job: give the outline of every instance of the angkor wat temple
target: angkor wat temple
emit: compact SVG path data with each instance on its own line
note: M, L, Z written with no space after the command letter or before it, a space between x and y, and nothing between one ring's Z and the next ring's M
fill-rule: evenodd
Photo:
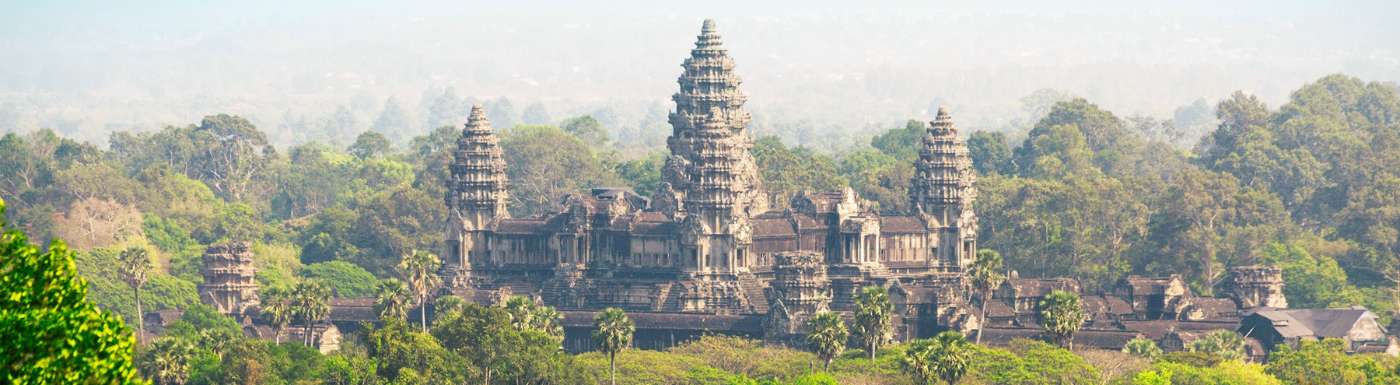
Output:
M897 308L896 331L898 338L924 337L945 329L1000 328L1002 335L1035 333L1035 302L1052 288L1079 290L1072 279L1010 279L998 293L987 320L979 320L964 270L974 258L978 225L973 208L975 175L968 152L949 113L941 107L923 137L910 186L910 211L883 215L848 188L840 191L798 193L787 207L772 207L750 150L752 143L739 80L713 21L706 21L683 67L669 120L673 130L667 141L670 154L662 171L663 184L652 197L642 197L628 189L597 188L590 194L563 197L560 211L528 218L511 218L507 210L510 190L502 151L481 107L473 108L456 148L446 200L450 213L443 272L451 292L478 303L495 303L513 295L529 296L564 313L568 350L587 350L592 313L607 307L622 307L637 322L639 347L664 347L707 333L737 334L787 343L802 335L806 318L819 311L850 311L856 291L871 285L888 287ZM1179 278L1129 278L1113 294L1085 297L1093 318L1085 329L1103 329L1124 340L1140 333L1123 322L1239 320L1239 308L1282 304L1282 280L1276 268L1237 269L1233 299L1195 297Z
M565 331L564 348L573 352L592 350L593 316L605 307L622 307L636 323L635 347L662 349L708 334L738 335L783 344L799 344L811 316L827 310L849 317L856 292L870 285L888 288L894 306L894 338L903 341L947 330L982 331L984 343L1001 344L1016 338L1044 338L1037 322L1039 301L1054 289L1080 293L1086 320L1075 337L1076 346L1117 350L1136 336L1154 340L1167 351L1182 350L1206 331L1234 330L1247 338L1247 354L1258 361L1277 345L1315 338L1344 338L1352 351L1383 351L1400 355L1400 340L1388 334L1366 309L1287 309L1281 269L1265 266L1237 266L1215 291L1226 297L1197 296L1179 275L1160 277L1129 276L1104 291L1087 292L1072 278L1022 278L1014 270L984 305L964 274L977 252L974 169L949 113L942 108L926 127L909 190L910 210L899 213L880 212L848 188L838 191L797 193L786 207L771 207L752 154L740 82L712 21L706 21L678 82L662 186L649 198L621 188L596 188L590 194L561 197L562 209L529 218L512 218L507 210L510 190L503 153L481 107L473 108L454 152L445 204L450 210L441 290L479 304L496 305L518 295L559 309ZM242 321L248 335L271 339L281 335L261 318L251 250L245 242L211 246L206 253L201 300ZM334 298L327 318L310 337L323 352L338 348L341 329L353 330L376 320L373 298ZM178 311L150 312L142 319L155 334L177 316Z

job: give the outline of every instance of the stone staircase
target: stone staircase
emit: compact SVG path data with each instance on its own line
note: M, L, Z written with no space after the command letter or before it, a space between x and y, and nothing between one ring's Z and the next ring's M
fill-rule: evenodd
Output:
M769 304L765 292L765 284L752 274L741 274L738 278L738 282L741 288L751 312L763 314L767 313Z

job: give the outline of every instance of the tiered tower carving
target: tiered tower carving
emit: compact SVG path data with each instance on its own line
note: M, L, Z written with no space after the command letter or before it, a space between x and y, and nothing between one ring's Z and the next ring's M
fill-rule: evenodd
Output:
M205 250L202 272L205 283L197 287L202 302L213 307L223 314L234 316L248 314L251 309L260 305L252 253L248 242L232 242L212 245Z
M509 217L506 166L502 149L482 107L476 104L471 110L470 115L454 152L454 161L450 168L449 190L445 201L451 216L447 243L448 252L444 269L447 273L450 286L458 287L464 285L470 274L473 263L482 262L489 258L490 248L488 232L498 219Z
M967 148L957 133L957 129L945 108L940 107L934 120L923 137L922 145L909 190L912 210L922 217L937 239L929 240L932 245L931 256L948 269L957 270L967 265L975 257L977 221L973 210L975 174Z
M1288 304L1284 292L1284 283L1281 269L1273 266L1253 265L1231 268L1227 288L1228 293L1236 302L1240 308L1247 309L1259 307L1276 308L1287 308Z
M690 57L683 62L684 73L678 78L679 90L673 97L677 109L668 116L674 132L666 142L671 153L663 170L663 187L655 200L659 208L678 221L684 221L686 266L691 273L733 273L746 270L753 262L748 252L751 230L750 218L767 210L767 197L761 186L756 165L750 151L752 140L747 131L750 115L741 108L747 99L738 88L741 82L733 72L734 62L728 55L712 20L706 20Z
M770 297L768 316L765 322L765 340L781 343L794 343L802 333L806 323L813 315L830 310L832 297L825 259L820 253L800 252L785 252L775 255L773 278L769 283Z

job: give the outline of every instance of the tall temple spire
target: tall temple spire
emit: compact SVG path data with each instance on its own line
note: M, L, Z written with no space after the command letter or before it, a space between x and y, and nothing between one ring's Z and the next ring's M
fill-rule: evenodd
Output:
M938 215L937 211L945 207L956 206L970 206L975 196L975 191L972 187L975 177L968 151L958 134L950 115L944 107L940 107L934 120L923 137L919 160L916 163L916 175L912 178L910 190L911 204L917 209L921 209L926 213Z
M672 156L667 162L665 181L680 194L677 209L692 214L703 214L712 217L745 217L758 214L767 209L766 196L761 189L756 165L750 152L753 142L746 129L751 117L742 107L747 97L738 89L741 82L733 72L734 62L728 55L713 20L706 20L689 57L682 64L684 71L678 79L679 91L672 96L677 108L668 116L674 132L667 142ZM724 227L716 222L714 227Z
M944 107L940 107L935 118L924 136L909 191L912 209L924 217L931 227L939 232L939 245L936 249L939 255L931 256L943 262L960 268L974 256L977 222L973 207L976 191L973 185L976 177L967 148L957 133L957 129L950 115Z
M680 89L672 96L677 108L668 116L674 132L666 141L671 154L663 170L663 188L656 193L655 206L678 220L684 219L697 237L693 266L702 271L716 266L719 270L750 263L745 257L751 229L748 219L767 210L767 196L761 187L758 170L750 150L753 144L747 129L751 116L742 108L746 98L739 89L741 82L734 72L734 61L729 57L713 20L706 20L689 55L681 65L684 70L677 80Z
M447 183L446 205L450 212L449 235L447 242L449 249L445 268L460 270L456 276L465 277L474 259L485 257L486 252L483 232L496 220L509 217L507 206L508 201L506 163L496 135L480 105L474 105L457 144Z

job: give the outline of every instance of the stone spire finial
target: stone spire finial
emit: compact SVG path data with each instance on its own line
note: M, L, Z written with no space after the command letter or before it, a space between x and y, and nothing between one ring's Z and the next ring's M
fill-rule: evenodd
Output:
M928 130L931 135L936 136L946 136L950 135L956 137L957 131L953 121L945 106L939 106L935 119L930 126Z
M474 104L471 109L464 131L491 131L491 126L483 107L479 104Z
M703 21L702 28L702 34L708 34L717 32L716 25L714 19L708 19L708 18Z

